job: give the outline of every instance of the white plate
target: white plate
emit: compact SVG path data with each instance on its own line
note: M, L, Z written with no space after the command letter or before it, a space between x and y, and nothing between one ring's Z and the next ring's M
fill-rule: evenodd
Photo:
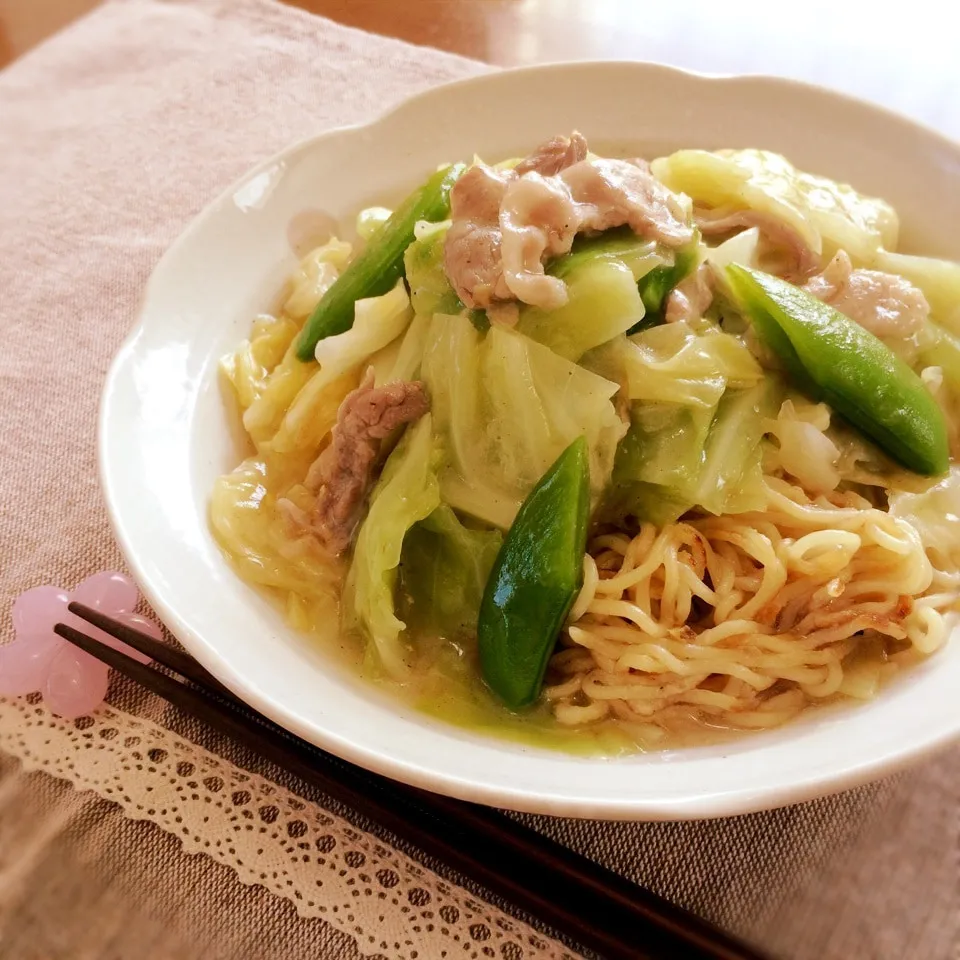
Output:
M103 487L119 542L149 601L188 650L238 695L294 733L351 761L402 781L455 796L527 811L586 817L650 819L732 815L810 798L892 772L960 736L960 645L955 638L946 649L893 683L876 701L852 708L814 710L780 730L745 736L730 744L607 760L581 759L465 732L404 708L343 669L285 626L273 607L229 570L207 528L207 503L213 480L238 463L216 377L217 359L247 336L253 314L269 306L294 258L287 232L293 220L308 210L332 217L348 228L359 207L404 193L441 161L521 154L542 138L578 127L596 147L630 149L649 157L683 146L760 146L784 153L802 168L851 182L892 202L902 216L902 247L960 258L960 147L901 118L817 88L766 78L711 78L644 64L586 64L542 67L496 74L431 90L367 126L334 131L293 146L253 171L205 210L161 260L147 287L138 322L110 369L100 414L100 459Z

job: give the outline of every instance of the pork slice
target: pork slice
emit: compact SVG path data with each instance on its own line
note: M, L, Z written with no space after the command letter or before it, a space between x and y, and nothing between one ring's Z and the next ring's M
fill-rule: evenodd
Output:
M582 135L575 131L570 137L557 136L542 144L513 170L499 170L477 163L461 176L451 191L451 225L445 241L444 264L448 278L463 303L470 308L492 308L496 316L506 312L498 307L516 296L504 274L502 247L501 209L507 190L526 174L550 176L587 157L587 144ZM530 252L538 243L538 237L529 237L518 245L515 233L508 242L516 265L536 255ZM550 244L545 239L544 250Z
M504 280L501 252L500 211L501 202L508 186L517 176L511 171L499 171L477 163L462 175L451 190L451 222L444 244L444 266L448 279L462 302L470 308L486 308L495 302L509 300L512 295Z
M840 249L822 272L811 277L802 288L853 320L880 339L907 338L918 332L929 317L930 308L923 293L906 279L894 274L865 269L854 269L847 253Z
M700 319L713 302L715 287L715 276L709 264L701 263L694 271L678 283L666 297L664 316L667 323Z
M721 236L742 229L757 227L766 241L789 255L792 265L787 279L801 281L817 270L820 262L818 257L796 231L773 215L764 212L751 210L698 210L694 211L694 220L704 237Z
M375 388L373 368L369 368L360 386L345 397L340 406L330 442L311 467L304 485L319 493L309 526L331 553L339 554L348 548L363 512L374 477L383 440L399 427L418 419L429 410L429 402L423 384L419 382L397 381Z
M568 252L578 231L598 232L628 224L637 234L677 248L693 240L693 230L677 198L650 173L649 165L640 160L586 160L587 141L576 132L569 138L558 137L542 145L513 170L499 171L478 163L462 176L451 192L451 224L444 245L444 265L449 280L466 307L491 309L493 319L500 315L504 303L515 300L551 310L567 303L566 284L545 274L545 261Z
M558 177L568 186L573 199L580 206L580 231L602 231L628 224L637 236L656 240L669 247L683 246L692 240L693 232L676 197L650 173L648 164L640 160L598 159L581 161L563 171Z
M468 219L483 223L497 224L501 201L508 185L517 177L512 170L498 170L481 163L477 163L462 174L451 189L450 198L451 217L455 220Z
M505 280L501 250L501 232L499 227L465 220L454 222L449 229L445 242L444 257L445 272L462 303L469 308L489 308L497 303L512 299L512 293Z
M552 176L573 165L587 158L588 150L587 140L577 131L573 131L570 137L560 136L554 137L541 144L514 168L518 177L533 172L545 176Z
M567 290L563 281L545 274L544 263L547 258L569 252L580 222L580 212L567 187L559 177L544 177L537 173L530 173L510 183L501 204L500 223L504 279L512 294L520 301L550 310L567 303Z

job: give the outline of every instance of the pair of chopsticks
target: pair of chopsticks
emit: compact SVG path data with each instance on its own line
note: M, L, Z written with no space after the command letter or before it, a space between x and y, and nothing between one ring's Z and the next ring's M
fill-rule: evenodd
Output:
M141 663L67 625L56 624L57 634L141 685L402 838L604 958L643 960L766 960L764 955L704 920L511 819L494 809L437 795L371 773L308 744L251 710L190 656L75 601L68 610L179 675L183 681Z

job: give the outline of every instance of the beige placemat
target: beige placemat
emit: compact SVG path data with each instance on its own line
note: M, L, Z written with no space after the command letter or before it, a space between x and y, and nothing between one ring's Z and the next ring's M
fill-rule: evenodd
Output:
M361 121L425 86L487 69L476 63L359 33L262 0L127 1L109 4L0 74L0 449L4 498L0 521L2 609L25 587L50 581L70 587L90 572L120 565L97 491L94 436L97 398L109 360L129 327L144 283L160 254L199 210L238 174L293 140L336 125ZM35 703L0 701L0 894L0 956L16 958L206 958L399 956L548 957L567 953L466 890L349 823L349 817L283 774L122 685L114 684L114 709L78 726L54 721ZM955 750L894 781L774 813L698 824L614 824L523 818L559 839L792 960L950 958L960 955L960 754Z

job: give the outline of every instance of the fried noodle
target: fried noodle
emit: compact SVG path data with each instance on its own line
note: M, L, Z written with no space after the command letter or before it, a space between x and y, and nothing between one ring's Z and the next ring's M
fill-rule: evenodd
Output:
M796 715L806 705L838 693L867 697L883 676L937 649L947 637L943 613L954 603L957 575L933 567L915 528L850 491L811 498L799 487L781 479L766 477L767 509L739 515L697 517L658 528L644 523L634 537L624 532L601 533L591 541L584 563L584 583L551 666L545 695L558 721L571 726L607 718L667 730L691 722L752 729L775 727Z

